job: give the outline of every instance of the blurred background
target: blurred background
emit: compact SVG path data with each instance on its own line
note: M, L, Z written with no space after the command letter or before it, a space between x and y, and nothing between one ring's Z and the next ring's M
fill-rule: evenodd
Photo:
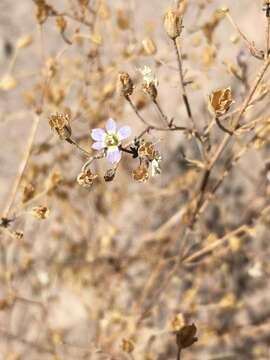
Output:
M133 102L147 121L161 125L160 113L141 88L141 68L149 66L158 80L158 100L163 112L179 126L191 126L180 96L179 75L174 47L163 26L163 16L170 7L183 6L184 12L183 29L180 40L187 91L197 129L203 133L214 117L209 110L208 97L214 90L231 87L234 101L232 111L237 110L249 92L263 62L251 55L241 36L225 14L216 10L226 7L244 35L260 49L264 49L266 21L262 0L190 0L186 1L154 0L91 0L19 1L0 0L0 203L1 207L0 246L0 360L130 359L134 360L177 359L176 333L185 324L196 324L198 341L182 352L182 360L233 360L270 359L269 253L269 216L267 212L269 199L268 89L269 77L267 73L260 86L257 103L250 108L247 118L255 123L229 145L213 171L210 186L221 178L222 182L193 227L188 226L188 206L199 187L202 170L200 155L192 137L183 132L174 131L166 132L152 131L144 136L155 145L162 157L161 174L142 183L134 180L132 174L139 161L124 153L113 181L105 183L103 176L109 165L105 159L95 161L90 169L99 176L89 188L82 187L76 180L87 157L72 144L61 140L49 126L48 117L56 112L70 114L72 136L81 147L92 154L90 133L93 128L103 127L109 117L114 118L119 126L130 125L133 140L145 127L117 89L118 72L128 72L134 83ZM213 153L225 134L213 123L210 127ZM227 163L231 158L235 165L225 174Z

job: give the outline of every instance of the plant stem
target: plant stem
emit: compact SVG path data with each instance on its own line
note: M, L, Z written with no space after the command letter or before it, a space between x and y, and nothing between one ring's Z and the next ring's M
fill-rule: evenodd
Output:
M139 119L147 126L153 128L154 128L156 127L152 125L147 122L141 115L135 105L132 101L129 96L125 96L126 99Z
M187 114L192 124L194 128L195 126L195 124L191 110L190 104L188 98L185 87L184 76L183 72L182 59L182 55L180 49L178 48L176 39L173 39L173 42L176 55L177 59L179 74L181 89L182 93L182 97L184 102Z
M178 346L177 356L177 360L181 360L181 348L182 347Z
M165 125L169 127L171 126L170 121L169 123L168 118L164 113L160 105L157 100L155 100L153 101L157 109L160 114Z
M265 39L265 59L267 59L269 55L269 46L270 30L270 17L266 17L266 22Z
M9 212L14 200L23 175L31 153L32 148L37 131L40 120L40 116L36 116L33 121L31 130L29 136L27 145L17 173L10 195L5 208L3 212L2 217L8 217Z

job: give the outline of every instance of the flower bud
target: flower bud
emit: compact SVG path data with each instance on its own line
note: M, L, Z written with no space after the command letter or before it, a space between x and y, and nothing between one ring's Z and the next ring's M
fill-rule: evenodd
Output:
M172 9L168 11L167 12L164 17L163 22L164 27L169 37L173 40L180 36L182 29L182 20L181 13L177 10L172 10Z

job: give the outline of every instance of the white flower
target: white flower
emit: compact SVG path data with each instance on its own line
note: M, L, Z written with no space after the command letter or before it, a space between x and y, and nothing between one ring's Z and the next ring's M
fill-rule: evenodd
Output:
M139 69L139 70L143 77L143 80L146 84L148 87L151 83L154 84L157 88L158 84L158 81L151 68L147 66L143 66L145 67Z
M121 141L129 137L131 133L131 130L129 126L124 126L118 129L116 124L114 120L110 118L106 124L106 131L100 128L92 129L91 136L95 142L92 146L93 149L98 150L106 149L107 159L112 163L116 163L120 161L121 157L121 153L120 149Z

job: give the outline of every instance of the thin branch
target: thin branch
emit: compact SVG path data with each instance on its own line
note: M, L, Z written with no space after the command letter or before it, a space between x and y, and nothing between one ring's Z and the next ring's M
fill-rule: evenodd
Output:
M173 39L173 41L175 52L177 59L178 68L179 72L180 84L182 93L182 97L185 105L186 111L188 116L191 121L193 127L195 128L195 124L191 109L187 94L186 92L185 85L183 70L182 61L182 55L180 50L177 45L177 40L175 39Z
M240 29L232 17L228 9L226 12L226 15L230 22L241 37L245 43L251 54L252 55L257 58L261 60L265 59L264 58L264 51L260 50L255 47L253 43L251 43Z
M11 190L9 198L6 204L6 206L3 212L2 217L7 218L11 207L13 203L19 186L23 175L31 153L32 148L36 134L40 120L40 116L36 115L33 121L33 122L26 147L24 154L21 161L13 186Z
M265 59L267 59L269 55L269 48L270 32L270 17L266 17L266 21L265 38Z
M158 101L156 100L158 99L154 100L153 102L155 105L157 109L160 114L163 121L165 125L165 126L170 127L171 127L172 123L169 122L168 118L164 113Z

